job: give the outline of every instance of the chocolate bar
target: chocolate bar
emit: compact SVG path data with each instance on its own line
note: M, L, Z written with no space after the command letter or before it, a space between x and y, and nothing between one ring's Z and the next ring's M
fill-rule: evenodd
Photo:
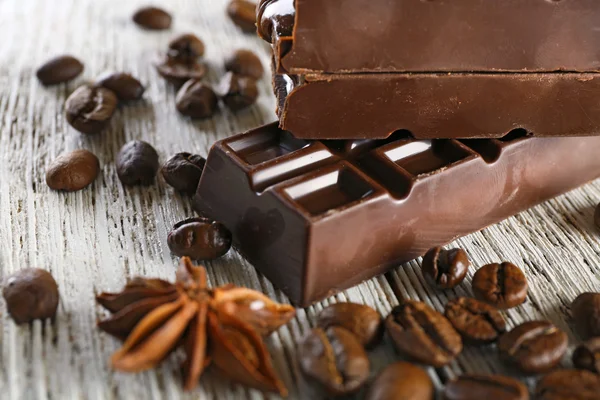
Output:
M240 252L296 304L305 306L424 254L431 247L445 244L457 238L485 227L600 176L599 137L573 138L533 138L523 130L515 130L500 139L441 140L416 140L406 131L398 131L385 140L314 141L297 139L274 123L218 142L211 149L194 201L194 209L203 215L223 222L233 233L234 244Z

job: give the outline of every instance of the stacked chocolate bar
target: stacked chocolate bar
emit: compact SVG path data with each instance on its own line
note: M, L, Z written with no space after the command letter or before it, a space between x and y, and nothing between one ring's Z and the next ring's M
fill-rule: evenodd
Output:
M600 38L596 27L600 12L595 0L506 0L498 3L487 0L346 0L342 2L315 0L263 0L258 7L258 33L273 45L273 87L278 100L279 122L218 142L211 151L195 198L196 211L223 222L233 233L236 248L298 305L307 305L424 254L429 249L485 227L600 176L600 160L595 147L600 144L600 106Z

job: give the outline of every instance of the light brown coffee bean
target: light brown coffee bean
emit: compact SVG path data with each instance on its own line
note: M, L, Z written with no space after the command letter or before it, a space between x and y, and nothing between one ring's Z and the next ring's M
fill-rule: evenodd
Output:
M98 158L94 154L87 150L80 149L60 155L50 164L46 172L46 183L52 190L75 191L83 189L92 183L98 175L100 167Z

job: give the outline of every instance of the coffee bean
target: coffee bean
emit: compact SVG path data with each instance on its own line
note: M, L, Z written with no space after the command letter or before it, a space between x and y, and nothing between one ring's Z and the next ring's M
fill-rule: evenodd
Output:
M495 400L529 400L529 393L527 388L524 384L517 380L509 377L498 375L463 375L455 380L450 382L445 386L443 400L480 400L484 399Z
M588 292L580 295L574 300L571 306L571 312L577 329L580 335L585 339L597 336L600 336L600 293L594 293Z
M205 46L202 40L195 35L190 33L178 36L169 43L168 57L187 62L195 62L199 58L203 56L205 51Z
M344 328L353 333L366 348L373 348L381 341L383 333L383 323L381 315L374 309L365 305L353 303L337 303L329 306L322 310L317 319L317 326L323 329L326 329L331 326L339 326Z
M139 100L142 96L145 90L144 86L140 82L130 74L121 72L122 73L106 73L102 75L97 79L96 84L110 90L115 93L119 100L124 101L128 101Z
M366 400L433 400L435 391L431 380L428 374L421 368L406 362L398 362L388 366L380 373L372 384L366 396Z
M298 345L298 354L300 368L305 375L320 384L329 394L334 396L350 394L359 390L369 377L370 365L368 357L362 345L352 333L341 327L331 327L326 330L319 328L313 329Z
M511 263L505 262L501 264L495 263L486 265L478 270L473 277L472 286L475 297L500 309L508 309L521 304L526 300L528 288L527 281L524 274L518 267Z
M589 340L579 345L574 351L572 357L572 361L576 368L588 370L595 373L600 374L600 337L589 339Z
M600 376L584 370L558 370L547 375L538 381L535 392L535 400L596 400L600 399Z
M206 161L202 156L183 152L177 154L172 157L162 166L161 171L163 177L167 183L178 191L191 195L195 194L196 190L204 168Z
M232 240L232 236L230 232L223 224L200 217L183 220L175 224L167 239L168 246L172 253L180 257L186 256L196 260L211 260L222 256L227 253L231 246Z
M204 64L196 61L186 61L176 58L166 56L159 61L155 66L159 74L169 82L179 87L189 80L191 79L200 80L205 76L207 69Z
M202 119L211 117L217 108L218 104L218 99L214 91L209 85L205 84L199 80L191 79L186 82L179 90L176 97L176 108L181 114L195 119Z
M456 249L446 250L440 247L435 247L428 251L423 258L422 269L424 276L433 284L439 288L444 289L454 288L463 281L467 273L470 264L466 252L461 249Z
M8 277L5 281L3 289L3 296L6 302L8 312L14 321L18 324L28 323L36 319L43 319L54 318L57 308L59 300L58 286L50 273L44 270L31 268L27 268L19 271Z
M117 174L122 183L129 186L138 185L150 185L154 182L159 166L159 157L156 151L150 144L143 141L134 140L129 142L123 146L117 156L116 161Z
M407 300L393 309L391 313L386 319L385 323L386 329L393 341L397 350L404 355L424 364L441 367L451 362L462 350L462 341L460 336L444 316L424 303L411 300Z
M234 74L229 72L221 80L216 90L217 94L221 97L226 106L233 111L238 111L248 107L255 103L258 96L258 88L254 79Z
M144 7L137 10L134 14L132 18L134 22L143 28L151 30L165 30L170 28L172 22L172 18L170 14L164 10L156 7Z
M103 130L109 123L118 103L118 99L112 91L102 87L97 87L85 85L80 87L71 94L66 101L65 108L67 122L74 128L80 132L86 134L96 134Z
M504 319L498 310L492 306L477 300L465 297L461 297L450 301L446 304L445 311L445 315L462 337L464 341L473 344L488 344L496 341L500 335L506 331L506 324Z
M263 66L258 56L251 51L243 49L239 49L226 58L225 63L225 69L228 71L238 75L245 76L258 80L263 76L264 72Z
M72 56L68 55L63 55L51 59L38 68L36 75L39 81L46 86L67 82L78 76L84 69L84 65L79 60Z
M92 153L86 150L76 150L69 153L63 154L56 158L49 166L46 172L46 182L49 187L54 190L77 191L86 187L94 181L98 175L100 166L98 158Z
M550 370L559 364L568 346L568 339L567 335L551 323L547 321L530 321L522 324L501 336L498 341L498 350L503 357L526 373L538 373L545 372Z
M256 23L256 4L245 0L231 0L227 8L227 13L231 20L243 31L247 33L254 33L257 31L255 23Z
M594 220L596 227L600 228L600 204L598 204L595 209L594 218Z

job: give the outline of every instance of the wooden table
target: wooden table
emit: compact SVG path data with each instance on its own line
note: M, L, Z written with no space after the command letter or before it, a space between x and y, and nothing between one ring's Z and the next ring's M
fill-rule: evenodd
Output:
M108 357L120 344L94 326L103 313L95 304L94 295L102 290L119 290L129 276L139 275L173 279L177 259L170 254L166 244L167 233L175 222L194 215L188 198L179 196L161 180L151 188L124 188L117 179L113 162L120 147L129 140L142 139L154 144L163 160L181 150L206 155L213 141L273 120L274 101L267 76L260 83L261 96L257 105L236 115L224 110L210 121L193 122L178 115L174 105L175 91L156 74L151 62L176 33L194 32L206 42L210 72L208 82L216 82L223 73L223 57L234 48L245 47L260 53L265 66L269 65L268 47L256 37L242 34L224 15L225 0L164 0L162 5L173 13L175 23L169 32L147 32L132 24L131 15L145 0L0 0L0 270L3 276L28 266L49 269L59 284L62 299L57 322L18 327L8 318L3 301L0 364L0 397L10 399L87 399L274 398L206 376L194 393L182 393L177 359L171 358L154 371L132 375L112 372L107 366ZM532 287L526 304L505 314L511 326L531 319L548 319L569 333L572 345L578 341L568 322L568 307L573 298L582 291L600 291L600 249L593 221L594 206L600 198L600 183L594 183L454 243L466 250L476 268L492 261L511 261L524 269ZM449 298L470 294L471 270L465 283L454 290L439 292L424 282L417 260L304 310L300 309L295 319L267 340L276 368L291 391L291 398L320 398L302 379L296 366L295 342L312 327L315 316L324 306L336 301L353 301L368 304L385 314L403 298L421 299L441 311ZM129 71L147 85L145 100L119 109L106 132L94 137L82 136L67 124L62 111L66 98L76 87L106 70ZM86 190L68 194L50 191L45 183L45 171L49 163L62 152L85 147L100 156L101 176ZM212 286L229 282L258 289L284 302L286 298L234 251L207 265ZM428 370L437 386L463 372L511 372L500 362L493 348L467 348L449 367ZM85 62L85 74L70 84L44 88L35 77L35 69L50 56L68 52ZM398 359L388 339L371 356L374 371Z

